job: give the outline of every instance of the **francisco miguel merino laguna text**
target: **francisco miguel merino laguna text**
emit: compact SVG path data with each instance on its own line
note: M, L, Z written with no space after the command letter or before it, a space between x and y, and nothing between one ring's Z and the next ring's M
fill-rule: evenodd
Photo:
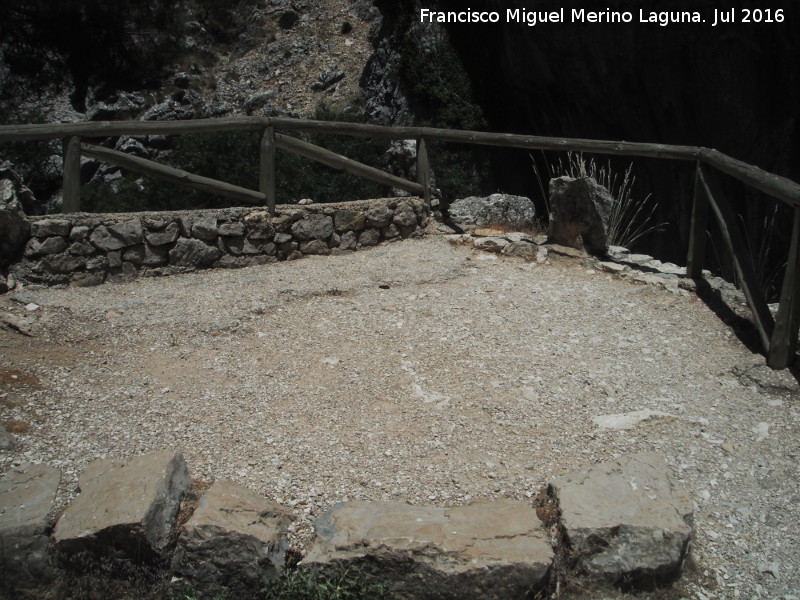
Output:
M571 9L568 16L564 8L552 11L533 11L522 9L506 9L504 22L525 24L529 26L550 23L587 23L591 24L612 23L634 23L634 13L627 11L613 11L609 9L601 11L591 11L584 9ZM420 9L420 22L477 24L501 22L501 13L496 11L473 11L468 7L466 11L436 11L428 9ZM702 23L706 21L699 11L646 11L640 8L637 22L657 24L663 27L677 23ZM732 11L721 11L714 8L713 25L733 22ZM766 20L763 22L780 22L784 19L782 14L778 18Z

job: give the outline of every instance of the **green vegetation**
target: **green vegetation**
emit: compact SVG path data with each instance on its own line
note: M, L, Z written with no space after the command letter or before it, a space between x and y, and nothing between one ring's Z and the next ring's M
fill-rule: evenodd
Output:
M286 569L280 578L268 584L264 591L264 600L389 600L390 596L384 585L373 581L365 571L356 567L344 567L334 573L327 575L306 570L296 569Z

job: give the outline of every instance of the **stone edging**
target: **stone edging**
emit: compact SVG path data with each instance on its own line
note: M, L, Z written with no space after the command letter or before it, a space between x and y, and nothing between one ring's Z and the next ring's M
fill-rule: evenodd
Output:
M441 599L526 598L532 593L565 589L572 581L595 588L619 586L649 588L674 581L682 573L693 531L693 503L686 493L675 486L660 455L641 453L583 469L545 484L534 503L514 500L478 501L462 507L415 506L394 502L347 502L334 505L315 521L316 539L298 568L324 571L355 564L400 597ZM21 464L0 478L0 568L5 573L0 592L40 593L92 558L158 566L177 583L193 590L252 590L280 574L288 547L287 530L294 518L290 510L230 480L219 480L206 490L192 515L179 526L175 520L191 481L181 452L167 450L123 461L107 459L92 462L80 477L80 494L52 526L49 520L61 476L59 470L43 465Z

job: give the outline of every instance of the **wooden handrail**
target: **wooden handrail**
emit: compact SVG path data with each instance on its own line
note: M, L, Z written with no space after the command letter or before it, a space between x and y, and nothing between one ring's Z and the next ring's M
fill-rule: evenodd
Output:
M393 127L365 124L268 117L228 117L208 119L175 121L104 121L60 124L0 125L0 142L62 139L64 144L64 208L78 211L80 198L79 161L80 153L136 171L206 191L233 197L248 203L266 203L272 215L275 210L275 147L281 147L338 169L422 196L430 207L431 177L428 158L431 141L535 150L568 151L695 161L697 171L688 262L688 275L698 277L702 271L704 234L710 206L723 232L723 236L731 251L771 367L784 368L793 362L800 316L800 276L795 271L800 269L800 184L738 160L713 149L691 146L552 137L415 127ZM260 131L259 191L250 190L162 165L102 147L81 143L81 139L128 135L169 135L243 130ZM712 167L790 205L795 211L790 257L783 285L777 320L773 320L757 287L746 246L738 233L738 226L708 167ZM396 140L411 139L416 140L418 152L418 182L411 182L300 140L276 133L276 130L310 132Z

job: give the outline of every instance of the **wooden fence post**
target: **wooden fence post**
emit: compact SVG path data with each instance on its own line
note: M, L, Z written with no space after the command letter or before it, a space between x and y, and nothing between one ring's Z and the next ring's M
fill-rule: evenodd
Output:
M774 328L774 322L763 294L759 286L749 249L739 228L735 214L729 203L722 193L713 173L707 166L701 165L699 172L699 178L707 197L709 203L717 219L723 239L733 259L734 265L741 287L751 311L765 352L769 351Z
M431 206L431 173L428 152L428 144L424 137L417 138L417 181L424 187L423 199L427 208L430 212Z
M798 329L800 325L800 275L798 271L800 267L800 207L794 207L794 221L788 259L781 294L779 308L767 358L768 365L774 369L782 369L791 366L794 361L798 340Z
M270 217L275 217L276 195L275 156L276 151L275 134L275 127L269 126L262 130L260 141L259 187L259 191L263 193L266 197L266 203Z
M80 173L81 139L79 136L70 136L63 139L63 173L62 196L62 213L72 213L80 211L80 202L81 186Z
M707 224L708 226L709 204L708 199L702 187L700 176L701 163L697 161L696 166L693 203L687 261L687 276L694 279L701 278L704 264Z

